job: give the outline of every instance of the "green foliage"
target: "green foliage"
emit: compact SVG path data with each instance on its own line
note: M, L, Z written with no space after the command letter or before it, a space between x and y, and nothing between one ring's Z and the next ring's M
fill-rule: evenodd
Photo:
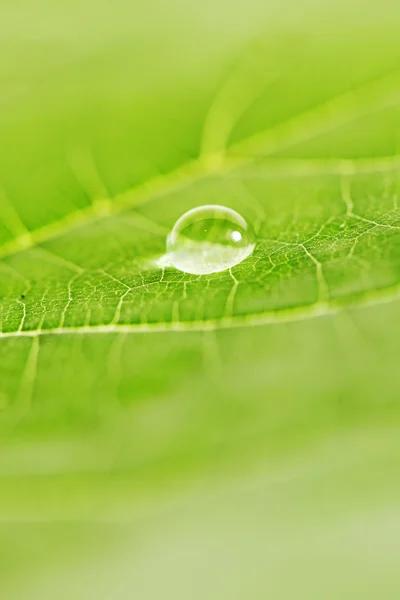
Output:
M398 331L400 268L400 80L399 9L388 1L375 11L364 2L351 7L324 3L317 10L304 1L288 3L287 12L267 2L153 3L53 3L36 0L18 7L7 1L0 9L0 140L0 572L7 599L87 598L262 599L399 598L397 570L400 486ZM230 271L198 277L160 266L167 234L182 213L201 204L223 204L240 212L256 229L255 253Z

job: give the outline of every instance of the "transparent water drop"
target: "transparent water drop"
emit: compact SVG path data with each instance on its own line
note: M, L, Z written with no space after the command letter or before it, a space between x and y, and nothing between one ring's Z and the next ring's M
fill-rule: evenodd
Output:
M167 254L169 264L181 271L193 274L206 274L223 271L237 265L245 259L253 252L255 245L255 237L252 229L241 215L228 207L217 205L204 205L188 211L179 218L167 238Z

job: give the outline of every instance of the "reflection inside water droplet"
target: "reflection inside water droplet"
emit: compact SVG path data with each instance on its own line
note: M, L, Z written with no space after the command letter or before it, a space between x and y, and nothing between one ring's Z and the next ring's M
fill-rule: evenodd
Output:
M239 213L227 207L216 205L205 205L190 210L180 217L167 238L168 263L181 271L193 274L207 274L226 270L240 263L253 252L255 245L255 238L253 230Z

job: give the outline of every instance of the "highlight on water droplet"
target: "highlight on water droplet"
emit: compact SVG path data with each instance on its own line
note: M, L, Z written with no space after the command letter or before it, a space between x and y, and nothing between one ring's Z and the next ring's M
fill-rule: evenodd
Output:
M175 224L167 239L167 258L168 264L183 272L200 275L223 271L228 269L240 263L252 253L255 247L255 238L253 230L239 213L228 207L217 205L204 205L190 210L182 215Z

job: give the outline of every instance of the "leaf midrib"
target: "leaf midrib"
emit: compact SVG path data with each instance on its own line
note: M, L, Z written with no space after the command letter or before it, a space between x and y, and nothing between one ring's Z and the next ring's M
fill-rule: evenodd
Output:
M302 141L312 139L319 135L386 107L400 102L399 78L400 70L396 70L389 74L341 94L274 126L249 137L228 148L230 156L225 155L204 155L200 159L187 162L169 173L155 177L110 199L101 199L96 201L86 209L71 213L59 220L25 234L16 237L0 246L0 259L4 258L46 242L97 220L111 216L142 205L153 199L178 190L207 177L221 175L255 162L257 158L252 155L260 144L267 145L262 157L265 158L296 145ZM333 170L346 175L360 171L385 171L400 168L400 156L365 159L295 160L291 161L281 160L269 161L269 168L265 174L274 175L273 165L279 171L292 162L293 172L286 175L312 175L316 164L324 165ZM316 171L321 174L320 165ZM235 158L235 152L240 155Z
M205 331L233 328L240 328L267 325L275 325L335 315L347 309L356 308L366 308L389 303L400 297L400 284L366 292L349 302L343 303L338 299L272 311L202 320L158 322L150 323L122 324L111 322L107 324L50 328L0 332L0 339L25 337L32 338L40 336L78 334L141 333L165 333L172 332Z

